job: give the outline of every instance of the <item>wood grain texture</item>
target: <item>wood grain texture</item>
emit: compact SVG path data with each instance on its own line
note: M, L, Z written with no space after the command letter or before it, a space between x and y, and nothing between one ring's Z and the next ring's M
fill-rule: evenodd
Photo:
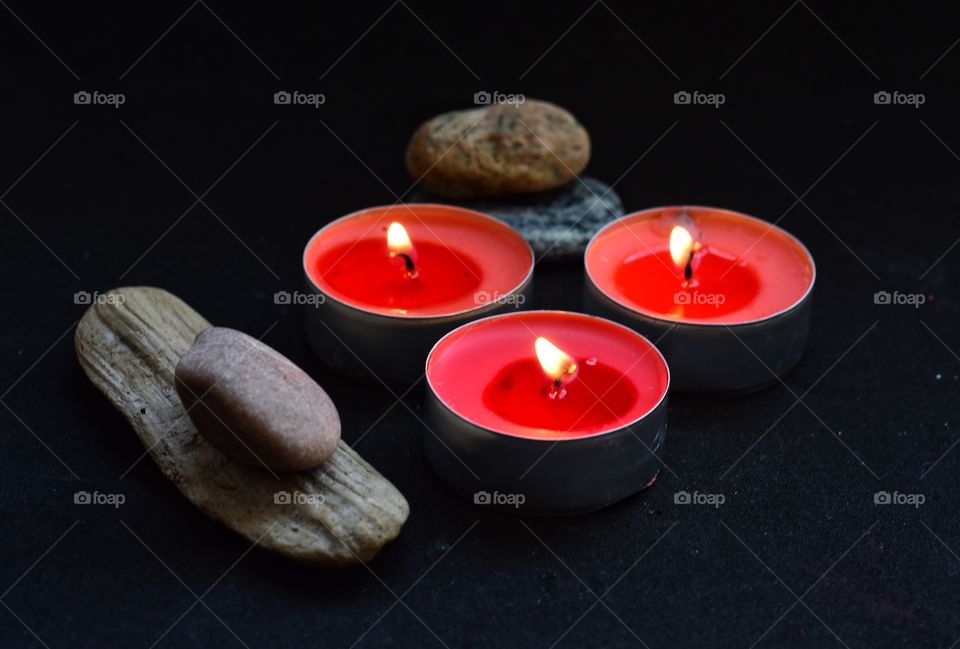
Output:
M174 368L200 331L211 326L203 317L170 292L151 287L125 287L100 295L99 301L88 309L76 329L75 344L78 360L89 378L125 416L160 469L199 509L256 544L297 560L333 566L368 561L387 543L396 538L410 511L402 494L342 440L331 458L314 470L274 475L263 469L240 465L213 448L195 429L174 387ZM300 494L304 500L322 501L276 504L276 493Z

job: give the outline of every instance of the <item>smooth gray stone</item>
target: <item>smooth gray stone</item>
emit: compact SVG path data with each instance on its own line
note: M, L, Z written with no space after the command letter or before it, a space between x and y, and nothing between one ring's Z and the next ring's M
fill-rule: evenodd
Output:
M493 199L471 200L446 199L425 191L418 191L409 202L425 202L457 205L489 214L506 222L517 230L530 244L538 260L569 260L582 257L585 247L594 234L605 225L623 215L621 199L608 185L594 178L585 177L574 180L560 188L551 191Z

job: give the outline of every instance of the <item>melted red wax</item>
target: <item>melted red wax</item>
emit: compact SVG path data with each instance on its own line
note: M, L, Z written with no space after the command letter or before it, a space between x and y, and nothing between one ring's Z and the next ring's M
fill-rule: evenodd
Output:
M522 426L547 428L559 432L593 431L612 424L617 428L632 422L622 420L638 399L637 390L622 372L600 362L590 365L580 361L576 377L562 389L565 396L560 396L535 359L524 359L509 364L498 373L484 391L483 402L485 406L506 420Z

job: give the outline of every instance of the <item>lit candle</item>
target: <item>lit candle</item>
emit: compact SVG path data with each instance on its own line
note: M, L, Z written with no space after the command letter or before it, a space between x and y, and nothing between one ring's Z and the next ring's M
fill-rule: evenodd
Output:
M732 211L701 207L668 207L647 210L628 215L602 229L589 244L585 256L587 310L625 324L653 340L663 352L671 368L673 390L691 393L739 393L759 389L775 382L800 360L807 338L815 267L811 255L797 239L770 223Z
M482 213L449 206L418 204L369 208L341 218L320 229L306 245L303 258L307 288L317 299L307 302L306 329L311 346L326 363L339 370L368 379L372 375L390 385L409 386L422 378L424 362L432 345L448 331L472 319L520 307L525 303L533 271L533 253L524 239L507 225Z
M457 490L481 504L499 505L533 513L572 513L600 508L637 492L653 482L661 465L659 458L666 431L666 395L670 379L664 358L648 340L619 324L589 315L555 311L533 311L487 317L456 329L439 341L427 359L426 455L437 473Z

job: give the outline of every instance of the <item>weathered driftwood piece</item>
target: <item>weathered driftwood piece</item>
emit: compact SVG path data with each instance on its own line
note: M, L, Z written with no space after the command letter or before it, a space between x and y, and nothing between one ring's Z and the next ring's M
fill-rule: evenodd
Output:
M125 287L100 295L97 303L90 307L76 328L75 343L78 359L88 377L126 417L161 470L199 509L258 545L298 560L327 565L340 565L369 560L398 534L410 511L402 493L342 441L327 462L310 471L273 475L265 469L240 465L218 451L199 435L185 411L174 385L174 368L199 333L211 324L177 297L161 289L146 287Z

